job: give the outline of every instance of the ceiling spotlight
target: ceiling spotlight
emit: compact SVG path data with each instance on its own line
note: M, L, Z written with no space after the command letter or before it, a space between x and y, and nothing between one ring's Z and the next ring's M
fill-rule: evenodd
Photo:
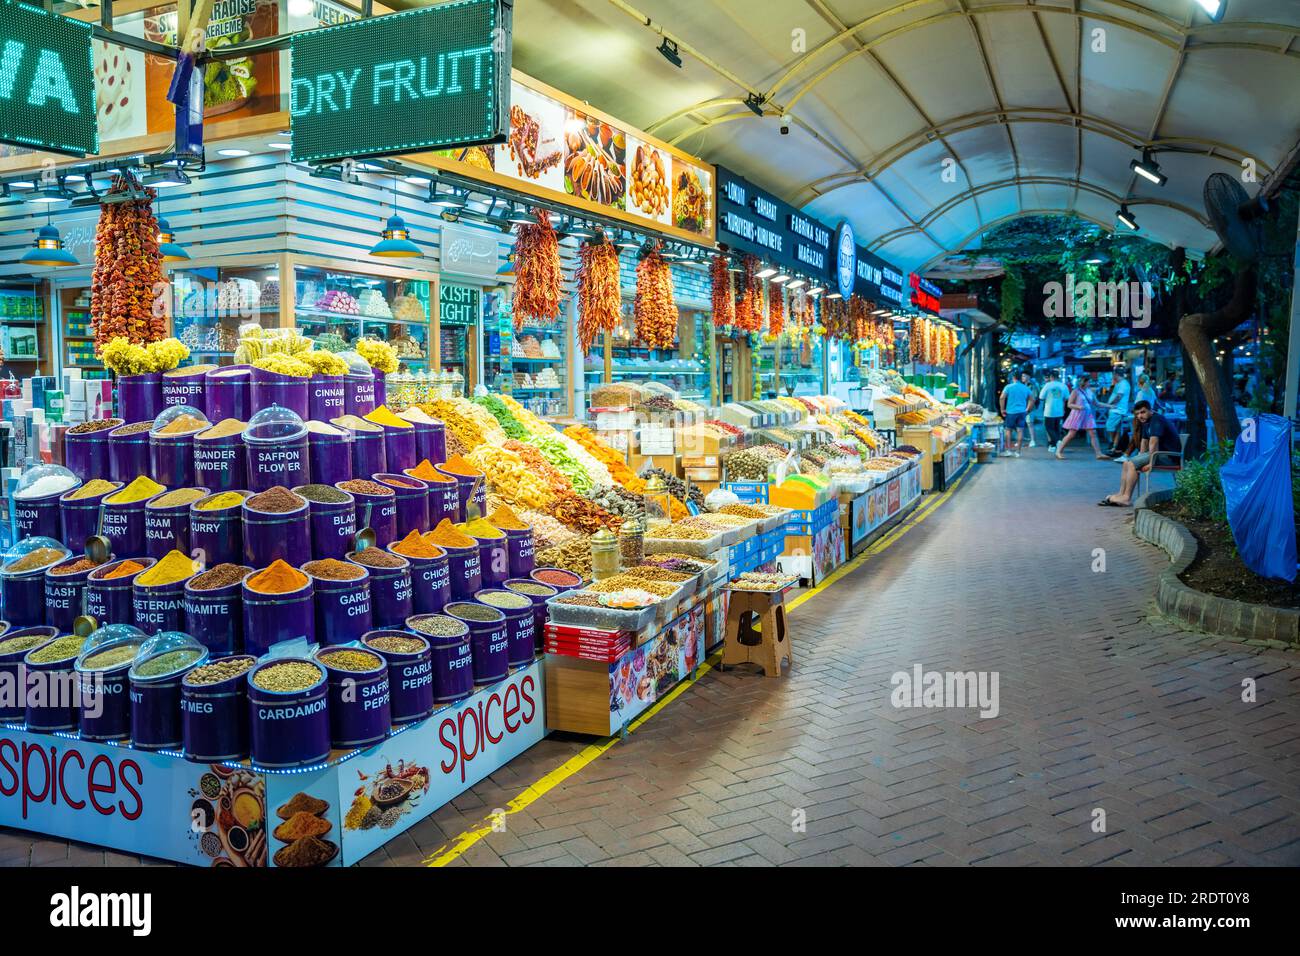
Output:
M771 280L773 283L780 284L784 284L790 280L790 276L786 274L782 273L774 276Z
M877 316L886 315L890 313L890 309L884 308L875 310L870 314Z
M419 186L426 185L429 181L428 177L413 174L403 177L403 179L406 183Z
M448 209L460 209L466 206L466 197L453 189L446 192L439 192L437 182L429 181L431 187L429 200L433 205Z
M750 93L744 101L746 106L757 116L763 116L763 106L765 102L765 95L754 93Z
M831 299L838 299L842 298L841 293L837 292L831 292L824 297Z
M29 190L35 188L35 184L30 181L14 181L7 184L12 189L18 189Z
M240 158L248 156L252 154L249 150L237 148L225 148L216 150L219 156L231 158Z
M535 218L525 207L519 206L513 208L507 219L508 223L519 225L530 225L536 222Z
M806 280L802 278L797 278L788 282L786 286L789 289L796 289L801 287L806 284ZM777 279L772 281L778 281Z
M680 58L677 42L665 36L663 40L658 48L658 52L669 62L678 68L682 68L682 59Z
M755 278L762 279L776 275L778 271L777 269L768 267L760 270L755 273Z
M1152 156L1151 151L1143 149L1143 156L1141 160L1133 159L1130 163L1130 169L1134 172L1159 186L1164 186L1167 181L1168 177L1162 173L1159 165Z
M1226 9L1226 0L1195 0L1196 4L1214 21L1220 21Z
M817 285L812 287L808 290L808 294L814 296L818 296L824 292L825 288L821 285Z
M1138 223L1126 204L1122 204L1117 213L1117 220L1129 229L1135 231L1139 230Z
M732 273L741 273L744 269L738 260L730 259L728 266L728 271Z
M595 234L590 227L580 223L576 220L571 220L566 231L569 236L581 239L588 239L593 238Z
M268 148L280 151L287 151L291 149L293 145L289 142L281 141L273 141L267 143Z
M189 177L179 169L172 168L161 170L152 170L141 179L142 184L156 188L172 188L191 183Z

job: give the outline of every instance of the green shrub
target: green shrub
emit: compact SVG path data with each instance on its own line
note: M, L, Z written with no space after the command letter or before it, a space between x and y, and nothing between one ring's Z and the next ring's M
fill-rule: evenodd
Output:
M1232 441L1223 441L1197 459L1186 462L1182 470L1175 475L1174 501L1189 517L1226 523L1226 506L1219 474L1219 469L1232 458Z

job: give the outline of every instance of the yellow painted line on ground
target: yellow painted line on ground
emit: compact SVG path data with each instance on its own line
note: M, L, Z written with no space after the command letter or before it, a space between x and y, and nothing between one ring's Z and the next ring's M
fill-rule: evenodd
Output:
M949 486L945 492L923 504L913 514L855 558L841 566L824 581L788 603L786 611L792 611L891 546L908 531L920 524L949 498L965 479L964 475ZM504 808L504 816L520 812L590 764L620 742L622 736L614 735L590 744L577 754L532 783ZM480 826L464 832L423 861L425 866L440 867L453 862L476 844L499 828L499 817L489 816ZM701 663L695 675L679 682L673 690L628 725L628 732L633 733L715 667L722 657L719 650Z

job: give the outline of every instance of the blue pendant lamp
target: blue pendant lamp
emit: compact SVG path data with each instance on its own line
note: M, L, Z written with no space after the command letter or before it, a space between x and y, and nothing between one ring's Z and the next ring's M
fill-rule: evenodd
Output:
M392 216L388 218L385 229L381 232L382 240L369 250L369 255L385 258L421 258L423 254L419 247L409 239L409 231L404 221L397 212L397 179L394 175L394 211Z
M168 222L162 215L161 205L163 205L159 197L157 223L158 231L157 240L163 262L187 261L192 258L183 245L176 242L174 233Z
M38 230L36 242L19 260L21 264L36 267L64 267L80 265L78 259L69 251L65 249L58 229L52 225L50 209L47 205L47 225Z

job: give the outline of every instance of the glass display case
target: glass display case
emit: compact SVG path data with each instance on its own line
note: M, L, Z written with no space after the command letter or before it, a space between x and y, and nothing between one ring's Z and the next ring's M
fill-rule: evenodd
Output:
M613 333L609 347L609 380L615 382L654 382L673 389L683 398L708 406L712 404L713 388L710 374L713 339L711 322L707 314L692 310L680 310L677 341L672 349L649 349L635 337L635 323L630 302L624 301L620 326ZM584 368L587 392L605 379L605 362L599 339L585 359Z
M483 341L480 331L496 319L497 299L485 294L481 288L443 280L439 289L439 367L450 376L460 376L462 393L472 396L474 389L480 382L482 364L479 360ZM486 383L491 387L492 376L490 372Z
M241 325L253 323L269 328L281 327L281 272L277 260L272 259L250 264L184 265L171 269L173 334L190 349L193 363L231 364L238 344L238 330Z
M312 263L295 259L292 263L293 275L292 320L302 333L336 350L363 337L387 341L392 345L405 371L413 373L428 372L432 369L431 297L437 293L437 279L434 274L375 268L364 272L360 267L346 267Z
M49 325L46 321L46 307L40 284L32 281L4 281L0 286L0 349L5 367L17 378L49 373L53 367L50 362L51 348Z
M569 373L569 339L566 310L556 322L547 324L526 323L518 333L514 332L509 290L505 287L485 293L483 311L483 350L485 383L493 390L509 394L535 414L544 417L568 416L571 391Z

